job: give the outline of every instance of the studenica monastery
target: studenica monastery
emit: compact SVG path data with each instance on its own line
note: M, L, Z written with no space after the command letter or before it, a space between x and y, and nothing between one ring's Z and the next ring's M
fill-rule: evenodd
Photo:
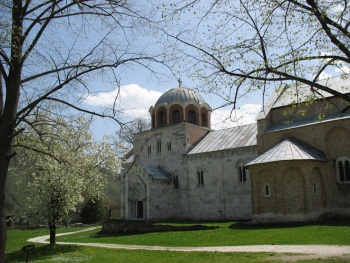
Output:
M126 220L164 220L168 219L213 220L297 221L312 220L325 217L350 217L350 109L343 113L339 110L350 105L330 94L319 91L316 95L306 86L293 87L285 85L280 86L269 98L262 111L257 115L257 123L220 130L211 130L211 107L196 91L180 86L165 92L150 109L152 129L134 134L134 146L125 157L123 166L121 192L121 217ZM350 94L350 80L337 77L323 81L326 86L345 94Z

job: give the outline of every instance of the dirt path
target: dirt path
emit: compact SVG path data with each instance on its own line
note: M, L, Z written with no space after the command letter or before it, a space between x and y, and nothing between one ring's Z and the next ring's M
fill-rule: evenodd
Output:
M350 246L336 245L264 245L242 246L226 246L204 247L175 247L153 246L129 245L112 244L92 243L57 242L57 244L87 246L107 248L117 249L138 250L150 250L177 251L188 252L192 251L203 252L268 252L282 254L270 258L274 259L291 262L304 259L333 258L339 258L350 261ZM49 235L29 239L28 242L39 243L48 243ZM61 236L85 232L97 229L99 227L95 227L72 232L57 234L57 236Z

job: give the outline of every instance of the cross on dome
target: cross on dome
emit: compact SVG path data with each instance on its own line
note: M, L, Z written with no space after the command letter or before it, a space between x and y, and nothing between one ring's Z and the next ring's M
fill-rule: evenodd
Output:
M178 81L179 85L179 89L182 85L182 81L179 77Z

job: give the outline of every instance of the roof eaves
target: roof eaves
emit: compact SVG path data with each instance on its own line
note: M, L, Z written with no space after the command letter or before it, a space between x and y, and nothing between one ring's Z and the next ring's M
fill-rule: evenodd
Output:
M299 140L294 137L289 137L278 144L257 157L244 166L250 166L265 163L270 163L282 161L310 160L319 161L327 161L325 154L317 149L309 145L304 142Z

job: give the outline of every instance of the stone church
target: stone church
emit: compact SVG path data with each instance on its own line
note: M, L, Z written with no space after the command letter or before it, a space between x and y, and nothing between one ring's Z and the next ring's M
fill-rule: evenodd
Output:
M283 84L272 93L267 103L257 117L257 123L220 130L211 130L211 108L197 92L181 86L166 91L150 109L152 129L134 134L134 148L126 154L123 166L121 192L121 218L127 220L154 220L177 219L208 220L238 220L279 221L311 220L327 216L350 216L350 117L349 110L342 114L340 109L347 107L346 103L326 93L312 93L308 87L294 88ZM339 78L327 79L327 86L344 94L350 93L350 82Z

